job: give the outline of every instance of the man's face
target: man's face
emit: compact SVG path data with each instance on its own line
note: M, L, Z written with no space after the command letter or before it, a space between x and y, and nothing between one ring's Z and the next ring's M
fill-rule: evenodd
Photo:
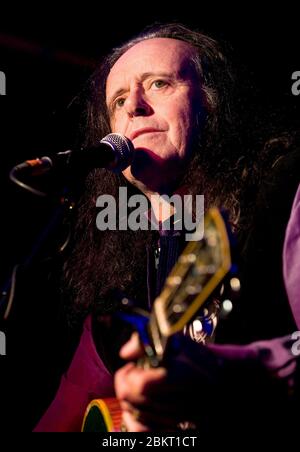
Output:
M153 38L139 43L132 47L119 58L110 71L106 86L106 100L109 113L112 132L119 133L128 137L133 143L136 151L132 165L123 172L124 176L131 182L143 190L158 191L164 191L174 183L182 171L183 165L189 154L195 115L195 105L200 97L199 86L194 70L189 62L194 49L188 44L179 40L164 38Z

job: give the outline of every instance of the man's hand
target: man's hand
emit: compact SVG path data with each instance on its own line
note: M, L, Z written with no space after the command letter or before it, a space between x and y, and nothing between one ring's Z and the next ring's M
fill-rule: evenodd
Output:
M115 379L115 390L123 411L123 419L128 431L138 432L155 430L172 431L178 430L178 423L188 421L193 421L199 418L199 412L203 413L203 405L211 404L211 390L215 382L214 374L219 364L218 360L207 348L193 342L189 339L180 334L175 341L170 344L167 368L144 369L131 362L127 364L116 372ZM131 338L121 349L120 356L126 360L136 360L143 355L143 350L136 332ZM202 384L205 390L203 395Z
M159 414L161 407L156 401L154 404L150 397L151 393L151 389L157 390L158 386L162 384L166 377L166 370L163 368L145 370L136 366L133 362L130 362L116 372L115 381L116 394L121 404L123 412L123 420L128 431L133 432L150 431L152 425L164 424L164 421ZM119 355L124 359L129 360L135 360L143 355L143 350L140 344L137 332L133 334L131 338L122 348Z

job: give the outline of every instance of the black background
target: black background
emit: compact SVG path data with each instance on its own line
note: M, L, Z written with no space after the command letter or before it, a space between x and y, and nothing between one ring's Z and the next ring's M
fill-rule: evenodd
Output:
M67 11L44 4L30 10L27 3L23 8L16 6L13 12L1 11L0 26L0 70L6 73L7 96L0 96L0 192L1 214L0 247L0 285L4 285L15 263L23 260L30 251L38 233L42 230L54 207L52 203L35 197L12 184L8 177L10 169L23 160L72 147L77 127L70 123L70 103L91 73L98 59L113 47L138 32L145 26L156 21L178 21L206 32L218 40L231 46L235 62L242 67L246 85L252 85L258 109L282 110L283 122L289 126L299 126L300 110L300 96L292 96L292 72L300 70L299 41L299 12L285 1L284 7L266 6L251 4L237 7L205 5L200 2L185 2L177 7L156 2L134 4L129 2L120 6L96 2L90 5L86 2L78 7L70 6ZM10 381L9 389L3 388L3 394L13 401L22 394L26 393L26 400L32 400L32 412L23 426L29 430L51 397L57 382L57 371L49 371L60 336L52 323L58 304L50 299L56 292L55 279L48 278L47 284L36 282L39 277L35 266L26 276L23 288L17 299L18 305L14 307L14 317L7 331L7 357L0 357L6 377L3 381Z

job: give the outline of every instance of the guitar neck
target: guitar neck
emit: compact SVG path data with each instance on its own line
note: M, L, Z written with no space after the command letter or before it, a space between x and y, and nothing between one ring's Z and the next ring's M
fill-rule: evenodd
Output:
M154 310L152 310L149 320L148 329L149 343L150 341L149 347L145 346L145 354L149 362L149 367L157 367L162 361L165 355L168 338L162 334L159 324L157 320L156 314Z
M189 242L168 277L161 293L154 302L153 309L150 315L148 326L149 344L145 344L145 354L151 365L156 367L161 362L164 356L169 337L175 333L181 331L184 327L195 315L222 281L231 268L231 262L230 245L226 225L223 217L218 209L212 208L206 213L204 223L204 235L202 240Z

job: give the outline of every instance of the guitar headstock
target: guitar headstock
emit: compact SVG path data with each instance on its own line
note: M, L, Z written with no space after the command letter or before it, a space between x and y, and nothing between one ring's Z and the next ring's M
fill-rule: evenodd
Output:
M167 337L183 329L186 324L190 321L199 309L222 281L231 268L231 261L230 244L225 221L220 211L216 208L211 208L206 214L204 220L204 237L199 241L192 241L188 244L178 260L166 281L162 291L154 302L153 313L155 317L155 321L151 322L155 327L155 331L151 331L154 338L158 334Z

